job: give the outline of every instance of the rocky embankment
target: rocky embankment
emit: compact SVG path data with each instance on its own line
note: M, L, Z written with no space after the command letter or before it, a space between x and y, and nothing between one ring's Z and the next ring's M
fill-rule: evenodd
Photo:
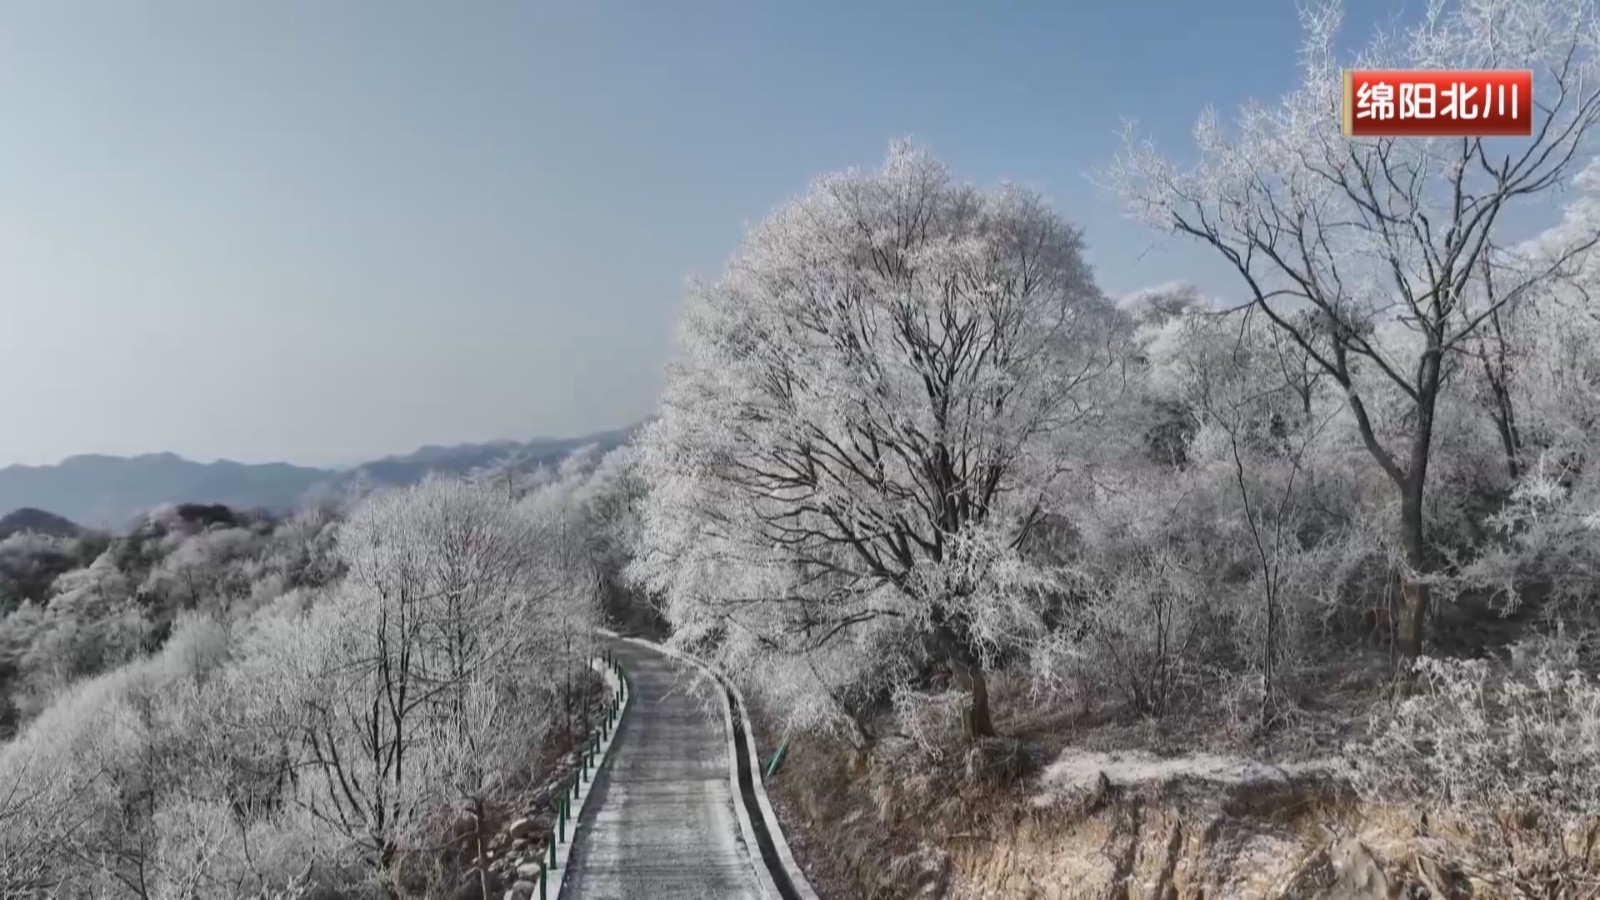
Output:
M1381 805L1361 801L1346 788L1331 761L1286 768L1207 755L1170 760L1139 754L1070 753L1042 771L1008 785L910 773L901 767L815 743L793 747L781 775L768 784L803 865L823 896L968 900L1407 900L1600 897L1600 819L1552 833L1533 821L1475 821L1409 804Z
M541 868L540 863L547 855L552 818L547 807L537 814L519 817L482 835L483 821L478 812L466 809L456 821L453 831L463 845L462 856L467 867L452 900L487 900L500 897L530 900L536 895Z

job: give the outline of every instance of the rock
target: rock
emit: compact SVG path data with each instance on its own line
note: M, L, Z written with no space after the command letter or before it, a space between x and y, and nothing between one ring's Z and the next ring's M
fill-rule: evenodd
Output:
M1348 837L1334 844L1326 846L1304 859L1277 896L1283 900L1394 900L1399 894L1368 849L1355 837Z
M911 888L916 892L906 896L925 897L944 897L948 890L950 862L948 853L924 842L916 851L896 857L891 860L883 883L887 886L893 885L900 889Z
M485 895L482 890L482 884L480 880L480 869L469 869L463 876L463 880L459 887L450 896L452 900L487 900L492 894ZM492 876L488 879L489 891L494 891L501 882L498 878Z
M532 900L537 890L537 886L533 881L519 880L512 885L505 895L505 900Z
M1108 802L1112 795L1113 787L1106 773L1102 769L1097 775L1085 801L1085 805L1088 810L1097 811Z
M1377 861L1359 840L1349 837L1334 845L1329 852L1329 861L1335 876L1337 886L1352 898L1374 898L1378 900L1386 900L1390 895L1390 887L1387 879Z
M1472 896L1470 882L1464 873L1430 858L1420 858L1416 862L1418 880L1425 886L1432 900L1463 900Z
M1336 878L1331 864L1329 848L1325 847L1304 860L1295 871L1278 895L1278 900L1328 900L1328 893Z
M536 880L540 875L542 871L542 866L535 862L525 862L517 867L516 872L520 879L527 880Z
M1348 837L1315 853L1303 862L1279 895L1284 900L1392 900L1403 893L1391 882L1367 847L1354 837ZM1446 900L1450 895L1435 896L1435 900Z
M476 834L479 824L477 816L470 812L462 812L452 821L450 831L453 838L457 840L464 840Z
M529 818L524 818L514 821L509 827L508 832L513 839L524 839L532 836L536 830L536 826L533 820Z

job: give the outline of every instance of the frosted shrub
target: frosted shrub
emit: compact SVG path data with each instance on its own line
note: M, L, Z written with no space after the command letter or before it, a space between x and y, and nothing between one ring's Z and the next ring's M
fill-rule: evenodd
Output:
M881 698L893 696L897 686L906 685L915 669L915 657L904 649L915 644L879 633L892 625L886 621L862 628L820 648L779 649L751 640L749 632L734 632L723 641L722 652L732 668L758 687L753 692L764 708L780 717L785 728L840 736L859 748L870 742L873 730L865 715Z
M902 734L908 743L911 752L922 759L933 762L943 761L950 753L959 749L962 743L960 726L963 696L955 692L925 694L903 688L896 692L893 701Z
M1373 741L1351 748L1359 786L1372 795L1392 798L1394 788L1421 795L1441 796L1446 804L1460 808L1494 811L1513 808L1581 815L1600 815L1600 681L1579 671L1538 664L1524 677L1503 675L1484 660L1442 660L1423 657L1414 666L1420 677L1419 692L1401 703L1389 718L1377 724Z
M1162 711L1189 671L1204 641L1209 612L1206 608L1204 588L1188 567L1165 552L1143 554L1123 567L1106 573L1107 579L1088 611L1091 633L1087 655L1082 658L1103 684L1107 681L1137 710L1154 713Z

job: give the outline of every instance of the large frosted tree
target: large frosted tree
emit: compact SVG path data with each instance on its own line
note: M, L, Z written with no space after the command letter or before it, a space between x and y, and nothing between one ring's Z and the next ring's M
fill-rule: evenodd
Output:
M721 280L694 286L682 328L683 360L673 368L661 415L641 436L640 470L650 487L635 575L665 598L668 615L684 638L714 641L725 656L790 660L834 698L892 660L940 663L971 697L965 720L970 735L992 734L985 673L998 655L1037 633L1052 574L1026 560L1023 541L1048 513L1052 486L1067 473L1068 448L1116 385L1116 318L1082 260L1080 232L1057 217L1036 194L1010 185L987 191L956 182L924 150L899 142L879 171L829 175L749 232Z
M1197 157L1192 165L1177 164L1131 136L1109 175L1131 209L1156 226L1211 246L1237 274L1240 290L1343 391L1365 447L1398 494L1398 541L1405 565L1396 643L1409 655L1422 651L1431 580L1439 572L1427 526L1426 499L1440 397L1481 352L1483 334L1498 327L1503 312L1543 291L1550 281L1570 277L1596 242L1596 231L1571 233L1530 250L1516 241L1520 207L1544 205L1584 164L1600 109L1600 23L1590 0L1431 0L1414 27L1380 34L1361 52L1342 60L1334 44L1342 12L1336 1L1306 7L1302 83L1275 106L1248 104L1230 130L1209 110L1196 127ZM1534 69L1533 134L1530 138L1349 138L1341 133L1342 69Z

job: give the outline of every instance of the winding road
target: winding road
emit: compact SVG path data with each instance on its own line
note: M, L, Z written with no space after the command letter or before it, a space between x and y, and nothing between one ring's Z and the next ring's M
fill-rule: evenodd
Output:
M632 643L612 640L608 645L629 675L632 700L618 730L608 763L601 769L577 825L574 847L560 895L562 899L647 900L713 900L763 897L733 804L727 730L715 684L694 668Z

